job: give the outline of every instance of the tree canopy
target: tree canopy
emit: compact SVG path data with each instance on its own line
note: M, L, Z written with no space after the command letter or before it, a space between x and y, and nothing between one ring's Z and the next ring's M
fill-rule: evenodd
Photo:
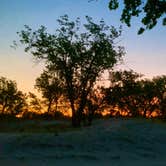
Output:
M63 82L55 75L56 74L45 70L36 80L35 88L39 90L42 94L42 97L46 99L47 105L48 106L47 109L47 113L51 112L51 107L54 102L56 105L56 110L54 111L57 111L58 98L59 100L60 96L64 93Z
M17 85L15 81L10 80L4 77L0 77L0 113L3 114L11 114L16 115L20 113L26 105L25 96L22 92L17 89Z
M25 26L25 29L18 33L21 39L21 43L25 45L25 51L30 51L35 58L39 60L39 59L44 60L47 70L54 73L59 76L64 83L67 94L67 97L70 103L71 108L72 112L72 122L74 126L80 126L81 119L87 100L89 94L93 88L95 82L98 77L106 70L110 69L121 59L124 54L124 48L120 46L117 46L117 40L121 34L121 29L117 30L112 26L107 26L103 20L100 21L99 24L95 23L91 17L86 16L86 23L82 25L79 18L74 21L70 21L67 15L63 15L58 19L59 27L54 34L50 34L46 32L46 28L43 26L34 32L29 26Z
M141 21L143 25L144 26L139 29L138 34L144 33L145 29L152 29L157 23L160 18L162 19L162 23L164 27L166 24L166 1L164 0L124 0L123 2L124 6L122 11L121 18L120 20L126 24L128 26L132 25L131 24L131 18L136 16L137 17L141 15L142 16L142 20ZM117 0L110 0L109 3L109 9L112 10L116 10L121 5L119 5L121 1Z
M166 91L166 76L161 76L155 77L152 79L141 79L141 75L131 70L129 71L118 71L111 73L111 85L109 88L105 89L105 99L107 103L113 107L113 109L118 107L120 110L124 110L127 113L132 115L133 116L144 115L142 116L146 117L148 112L150 114L155 110L160 111L160 115L161 113L164 118L166 114L165 106L166 102L163 96Z

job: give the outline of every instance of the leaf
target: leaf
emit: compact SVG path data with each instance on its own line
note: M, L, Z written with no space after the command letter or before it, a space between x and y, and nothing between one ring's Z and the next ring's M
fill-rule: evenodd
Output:
M145 30L145 29L141 27L138 32L138 35L142 34Z
M110 0L109 5L109 9L112 10L116 10L119 6L119 4L117 0Z
M166 16L163 20L163 26L166 26Z

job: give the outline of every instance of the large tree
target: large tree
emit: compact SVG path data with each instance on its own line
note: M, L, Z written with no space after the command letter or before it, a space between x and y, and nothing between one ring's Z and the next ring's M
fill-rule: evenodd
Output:
M128 26L132 25L131 24L131 18L136 16L137 17L141 15L142 16L142 20L141 21L143 25L144 26L139 29L138 34L139 34L143 33L145 29L152 29L157 23L160 18L162 19L162 23L165 27L166 23L166 1L164 0L123 0L124 7L123 8L121 16L121 21L125 23ZM115 10L120 7L119 3L123 1L117 0L110 0L109 5L109 9L111 10Z
M120 46L117 46L117 40L121 33L121 29L117 30L112 26L107 26L103 20L100 21L99 24L94 23L91 17L86 16L86 24L81 25L79 18L74 21L70 21L66 14L58 19L59 27L54 34L50 34L46 32L46 28L42 26L38 30L33 32L31 28L25 25L25 30L22 30L19 34L21 43L25 45L25 51L30 51L35 58L39 60L44 60L47 68L51 71L56 73L64 82L67 93L67 97L70 103L71 108L72 112L72 122L73 126L80 126L82 115L84 111L89 93L90 93L95 83L97 78L106 70L111 69L121 58L124 54L124 48Z

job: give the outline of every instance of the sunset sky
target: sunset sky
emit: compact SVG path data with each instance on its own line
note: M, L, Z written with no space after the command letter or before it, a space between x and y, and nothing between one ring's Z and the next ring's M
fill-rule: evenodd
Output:
M114 12L110 12L108 8L108 4L109 0L100 0L96 1L88 2L88 0L0 0L0 76L4 76L10 79L15 80L18 84L18 88L26 92L30 91L34 92L33 88L35 81L36 77L38 77L42 71L42 64L36 64L30 54L24 53L23 46L20 45L16 50L10 47L12 44L13 40L18 40L17 31L21 31L25 24L28 25L34 29L37 29L41 24L47 27L49 32L53 33L57 26L56 21L58 17L63 15L68 14L71 19L75 19L76 17L80 17L84 22L85 18L84 16L88 15L92 17L97 21L103 17L107 24L117 26L121 25L120 20L119 22L120 15L119 11ZM123 23L123 31L120 44L124 46L126 51L126 55L124 58L124 64L121 68L132 69L143 74L148 78L153 76L166 74L166 27L161 26L161 20L158 24L152 31L147 31L142 35L137 36L137 31L141 25L140 22L140 18L132 19L132 24L131 28L126 27Z

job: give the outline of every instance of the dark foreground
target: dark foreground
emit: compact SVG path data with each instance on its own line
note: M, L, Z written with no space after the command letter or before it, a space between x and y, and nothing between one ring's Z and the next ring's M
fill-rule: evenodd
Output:
M98 166L136 166L166 166L166 123L153 122L148 120L136 119L110 119L108 120L96 120L92 126L73 131L74 130L69 130L66 132L62 132L62 129L58 130L44 131L40 130L40 132L29 132L24 129L26 131L14 132L0 132L0 166L53 166L57 165L60 166L87 166L91 165ZM40 126L50 124L47 122L41 122ZM50 122L52 126L62 122ZM66 122L66 124L70 122Z

